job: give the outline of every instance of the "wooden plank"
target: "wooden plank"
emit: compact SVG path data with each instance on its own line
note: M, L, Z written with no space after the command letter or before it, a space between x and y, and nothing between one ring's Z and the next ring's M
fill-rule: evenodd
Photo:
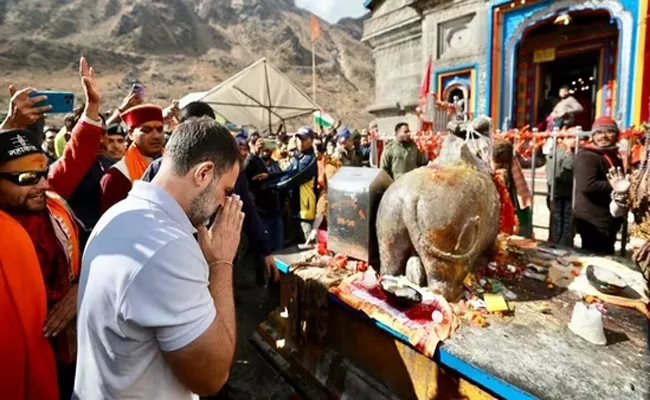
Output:
M409 345L405 344L387 332L377 328L370 320L359 318L356 312L341 305L331 305L330 310L330 326L328 332L328 346L335 349L377 380L383 383L397 396L404 399L421 399L425 400L438 398L483 400L494 399L492 395L452 371L439 368L435 361L423 355Z

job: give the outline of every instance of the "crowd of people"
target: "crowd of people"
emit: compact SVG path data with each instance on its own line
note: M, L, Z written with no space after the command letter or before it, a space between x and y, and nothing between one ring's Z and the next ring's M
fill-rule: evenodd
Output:
M35 88L10 89L10 108L0 132L0 224L2 231L0 262L3 288L0 292L0 311L8 328L2 330L2 385L8 398L32 399L145 397L149 398L190 398L192 394L214 394L227 380L234 352L235 330L232 272L242 231L260 262L256 270L259 284L280 277L271 254L291 243L303 243L325 219L317 219L317 203L326 189L327 176L341 166L368 166L371 160L368 132L351 131L339 123L328 129L301 128L296 134L261 135L250 127L235 133L216 123L213 108L198 101L181 108L175 103L165 108L144 102L140 94L132 91L113 112L101 113L105 106L93 70L83 57L80 61L80 78L85 97L83 105L65 118L62 128L43 124L50 106L38 106L46 96L31 96Z
M80 61L80 78L85 97L84 106L65 118L63 128L42 125L49 106L38 107L44 96L29 97L34 89L11 90L10 110L0 129L0 285L0 310L3 322L0 338L0 378L6 399L192 398L193 394L215 394L228 379L235 348L236 334L232 271L243 232L258 259L257 282L280 277L271 254L291 244L312 240L317 229L327 225L327 182L341 166L372 166L371 143L378 127L374 124L360 133L337 124L331 129L302 128L293 136L280 131L272 136L248 128L234 134L216 122L213 108L198 101L179 109L176 103L166 108L145 103L139 93L130 93L116 110L102 115L102 97L92 69L83 57ZM616 148L618 128L610 117L595 120L591 141L574 159L571 139L565 140L556 153L555 183L553 240L564 245L573 240L570 206L574 174L577 194L574 220L586 251L613 254L615 237L628 206L626 198L630 185ZM384 148L379 165L393 180L429 162L412 140L408 123L395 126L395 139ZM494 167L502 172L518 212L530 207L530 193L523 189L521 170L512 159L512 146L497 144ZM648 247L641 253L642 263L648 256Z

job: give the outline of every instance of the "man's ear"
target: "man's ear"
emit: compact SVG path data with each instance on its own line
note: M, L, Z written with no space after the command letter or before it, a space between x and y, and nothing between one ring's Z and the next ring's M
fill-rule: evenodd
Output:
M213 179L215 170L213 163L209 161L205 161L197 165L194 171L194 180L197 185L202 187L206 187Z

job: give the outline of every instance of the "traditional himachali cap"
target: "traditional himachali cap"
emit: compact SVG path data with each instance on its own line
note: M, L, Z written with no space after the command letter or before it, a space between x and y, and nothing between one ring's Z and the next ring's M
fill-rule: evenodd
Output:
M154 105L139 105L141 106L132 107L121 114L122 119L129 129L133 129L146 123L152 121L164 122L163 115L163 111L161 107Z
M606 116L598 117L594 122L592 126L592 134L600 131L610 131L614 132L619 133L619 129L616 122L610 117Z
M34 154L43 153L40 143L36 140L31 132L20 130L13 130L0 133L0 163L10 161L27 155Z

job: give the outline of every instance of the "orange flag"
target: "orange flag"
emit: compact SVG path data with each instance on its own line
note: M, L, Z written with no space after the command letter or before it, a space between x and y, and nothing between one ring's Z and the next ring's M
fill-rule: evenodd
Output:
M311 19L311 35L312 41L316 41L320 36L321 31L320 28L320 24L318 18L312 14Z

